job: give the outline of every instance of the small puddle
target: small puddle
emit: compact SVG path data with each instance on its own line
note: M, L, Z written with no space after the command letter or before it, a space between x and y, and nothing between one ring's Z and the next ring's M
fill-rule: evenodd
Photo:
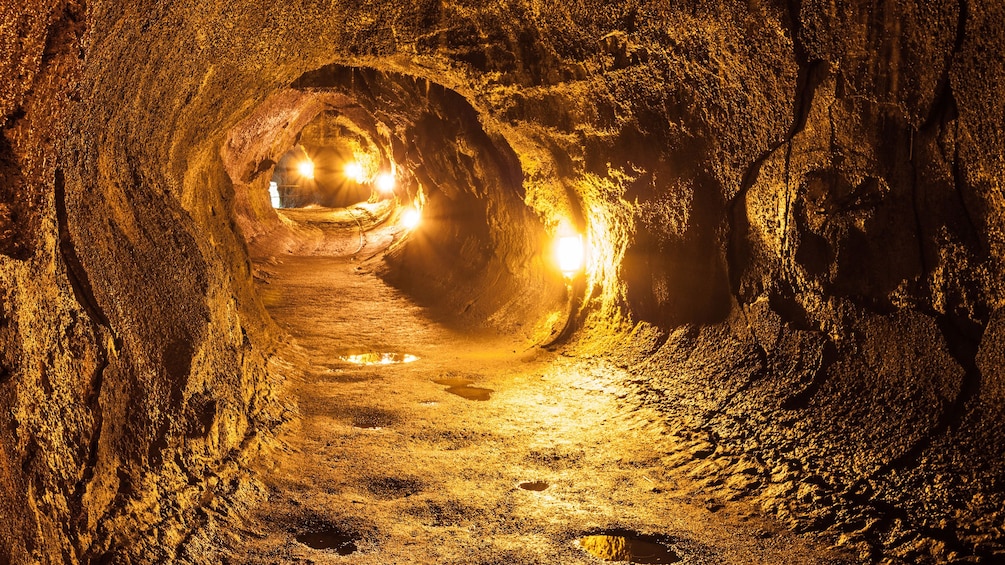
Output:
M442 377L444 378L434 379L433 382L440 385L449 387L445 390L449 393L457 395L468 400L481 401L489 401L494 390L491 389L469 386L475 382L470 379L458 377Z
M407 354L388 352L371 352L369 353L355 354L340 356L339 359L346 362L361 365L385 365L403 363L410 363L419 360L419 357L411 354Z
M628 562L640 564L667 564L681 562L681 557L667 547L655 536L648 536L626 531L619 531L603 534L590 535L577 539L577 545L582 549L601 560Z
M531 491L540 492L546 490L550 486L547 482L541 481L534 481L530 482L523 482L518 485L520 489Z
M299 534L295 539L300 543L317 550L333 550L340 555L348 555L357 551L356 541L355 537L334 527L330 527L324 530L316 532L310 532Z
M467 400L480 401L486 401L490 400L493 390L491 389L467 386L462 386L458 387L451 387L446 389L447 392L457 395Z

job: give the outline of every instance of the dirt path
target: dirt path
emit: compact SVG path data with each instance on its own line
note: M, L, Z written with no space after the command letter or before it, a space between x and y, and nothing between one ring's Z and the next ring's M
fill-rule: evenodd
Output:
M227 563L441 563L558 564L601 563L575 542L583 535L613 530L654 535L686 564L838 563L836 556L755 517L742 503L713 507L696 495L689 479L670 475L668 460L682 451L662 432L654 414L635 406L622 371L597 360L574 359L538 349L522 350L504 338L455 333L431 321L425 312L365 269L344 259L288 257L269 269L271 278L261 294L275 320L293 336L310 360L303 380L289 384L302 415L281 432L282 447L255 465L270 499L241 518L242 530L227 537ZM416 355L419 361L372 366L352 364L341 357L366 352ZM641 562L672 562L666 557Z

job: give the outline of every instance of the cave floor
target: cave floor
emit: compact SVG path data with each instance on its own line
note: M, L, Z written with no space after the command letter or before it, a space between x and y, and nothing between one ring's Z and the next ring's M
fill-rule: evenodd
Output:
M661 430L656 413L638 405L626 384L632 376L600 359L584 359L512 343L507 337L449 329L361 265L347 259L289 256L259 268L268 280L259 290L274 320L294 338L298 353L287 360L303 376L288 380L287 398L299 406L300 415L281 427L276 447L256 459L248 483L261 494L256 505L226 509L186 549L191 560L218 563L507 563L600 563L577 545L578 537L606 530L626 530L655 535L687 564L844 563L843 557L808 538L797 536L762 518L744 501L722 502L697 494L691 477L674 475L668 460L683 449ZM420 358L413 362L359 366L342 358L366 352L409 354Z

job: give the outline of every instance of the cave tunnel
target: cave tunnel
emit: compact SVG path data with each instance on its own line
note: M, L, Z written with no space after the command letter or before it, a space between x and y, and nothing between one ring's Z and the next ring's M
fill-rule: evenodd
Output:
M0 0L0 564L307 563L464 563L903 564L1005 562L1005 60L1005 6L954 0L890 3L810 0L566 2L333 2Z

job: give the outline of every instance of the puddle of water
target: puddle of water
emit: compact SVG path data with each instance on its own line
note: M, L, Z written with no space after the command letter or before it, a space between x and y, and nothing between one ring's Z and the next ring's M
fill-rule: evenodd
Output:
M355 354L340 356L339 359L346 362L361 365L385 365L403 363L410 363L419 360L419 357L411 354L407 354L388 352L373 352L369 353Z
M631 532L614 532L610 533L585 536L577 540L577 545L585 551L598 558L607 561L624 561L640 564L666 564L680 562L681 558L669 548L664 545L654 536L647 536Z
M493 390L491 389L467 386L461 386L457 387L451 387L446 389L447 392L457 395L468 400L479 401L486 401L490 400Z
M298 542L314 549L323 550L334 550L340 555L348 555L357 551L356 540L353 536L333 527L330 527L324 530L316 532L308 532L300 534L295 538Z
M473 380L460 377L443 377L438 379L434 379L433 382L440 385L449 387L445 390L449 393L457 395L468 400L481 401L489 401L494 390L490 389L470 386L475 382Z
M547 482L541 481L534 481L530 482L523 482L519 484L519 488L530 491L540 492L546 490L550 486Z

